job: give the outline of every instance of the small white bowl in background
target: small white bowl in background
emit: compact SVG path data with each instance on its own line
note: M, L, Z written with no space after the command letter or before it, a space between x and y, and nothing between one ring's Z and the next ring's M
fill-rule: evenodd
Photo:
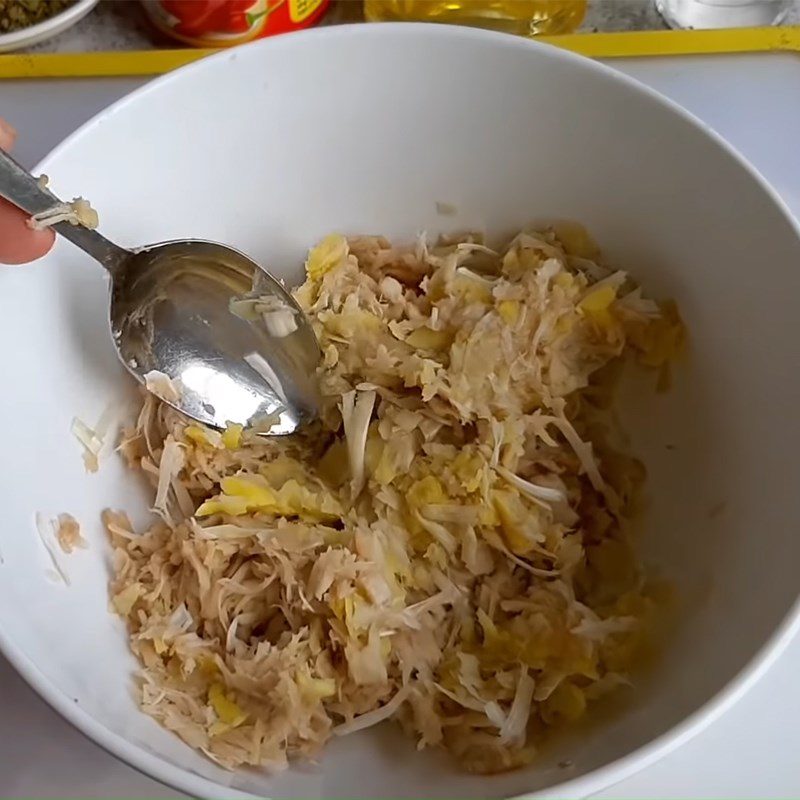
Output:
M99 0L78 0L77 2L57 14L34 25L16 31L0 34L0 53L14 51L19 49L33 46L56 36L74 25L86 16L98 4Z

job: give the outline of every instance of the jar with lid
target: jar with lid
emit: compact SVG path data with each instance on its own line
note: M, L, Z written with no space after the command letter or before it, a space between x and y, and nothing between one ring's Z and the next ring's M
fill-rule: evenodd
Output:
M330 0L142 0L146 15L157 29L170 37L194 46L211 48L238 45L258 38L305 28L317 23L325 12Z
M572 32L579 26L586 12L587 0L364 0L364 14L369 21L427 21L478 26L524 35L559 34Z
M655 0L658 10L667 23L674 28L718 29L723 28L768 26L779 24L792 7L792 0Z

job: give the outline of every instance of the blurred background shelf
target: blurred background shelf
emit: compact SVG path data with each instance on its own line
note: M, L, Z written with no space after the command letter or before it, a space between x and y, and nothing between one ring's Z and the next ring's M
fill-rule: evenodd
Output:
M151 27L138 0L104 0L93 12L72 28L53 39L24 51L33 53L76 52L165 49L174 48L175 43ZM651 0L590 0L587 13L577 33L637 31L668 31L667 26ZM362 0L335 0L320 24L329 25L363 20ZM800 3L796 2L784 21L784 25L800 25Z

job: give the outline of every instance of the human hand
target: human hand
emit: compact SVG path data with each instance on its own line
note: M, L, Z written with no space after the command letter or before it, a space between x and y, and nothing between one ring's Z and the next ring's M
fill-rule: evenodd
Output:
M11 264L20 264L35 260L49 251L54 241L54 232L48 229L35 231L27 226L28 214L0 198L0 263ZM16 138L16 131L0 117L0 149L10 151Z

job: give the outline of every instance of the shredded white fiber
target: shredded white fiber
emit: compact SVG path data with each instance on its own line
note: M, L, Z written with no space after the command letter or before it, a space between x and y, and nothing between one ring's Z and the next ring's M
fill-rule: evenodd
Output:
M35 230L40 230L63 222L67 222L75 226L79 225L91 229L98 227L99 219L97 213L85 199L78 197L67 203L57 203L45 211L32 215L28 222L29 227ZM46 176L40 176L40 182L43 177L47 181Z
M55 536L55 527L54 522L46 517L38 511L35 516L35 526L40 540L48 556L50 562L56 575L65 585L70 586L71 582L68 573L61 564L56 551Z
M99 467L99 456L104 444L103 440L98 436L96 432L80 419L76 417L72 421L71 430L72 434L79 442L82 446L84 451L83 458L85 467L88 472L96 472Z

